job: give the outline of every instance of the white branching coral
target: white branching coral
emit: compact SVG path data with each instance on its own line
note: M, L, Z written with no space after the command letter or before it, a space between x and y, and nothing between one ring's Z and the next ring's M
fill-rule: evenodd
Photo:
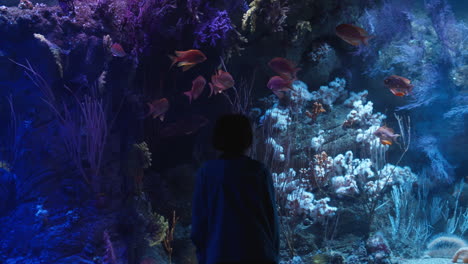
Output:
M292 122L289 109L285 108L278 108L276 104L273 107L267 110L262 118L262 122L268 126L272 128L277 129L281 131L286 131L288 127Z
M273 157L274 160L283 162L285 160L284 149L283 147L276 142L274 138L270 137L266 140L265 144L271 150Z
M296 104L301 105L305 102L310 101L313 99L313 95L309 92L307 84L301 81L297 80L293 82L293 89L291 92L291 96L290 98L292 102Z
M365 103L367 99L368 92L369 91L365 90L358 93L352 92L351 91L350 96L349 98L345 100L344 105L348 107L353 107L354 102L359 101L359 100L363 103Z
M373 114L373 104L370 100L367 104L363 104L362 100L358 100L353 102L353 108L347 116L345 123L349 126L380 126L382 122L386 117L384 114L378 113Z
M318 151L325 142L325 138L322 136L326 133L325 132L324 130L320 130L318 136L311 139L311 147L316 151Z
M313 193L309 192L302 188L298 188L288 195L287 198L288 202L287 207L295 211L299 214L304 214L309 217L313 221L322 221L329 217L334 215L338 208L329 206L330 198L326 197L319 200L316 200Z
M289 168L289 171L280 173L272 173L273 182L276 189L281 192L285 192L288 193L298 188L301 184L300 180L296 177L296 172L293 168Z
M395 166L391 164L386 164L382 170L377 173L377 179L372 181L367 182L364 187L365 191L370 194L374 194L378 193L387 186L391 186L395 184L411 183L417 181L417 177L413 172L412 174L411 168L407 166L403 167Z
M371 168L373 163L368 159L353 159L353 155L352 151L347 151L344 155L342 154L337 155L334 159L334 170L339 176L332 177L332 186L336 194L341 196L346 195L352 195L360 193L357 184L357 180L364 180L373 177L374 173Z
M341 78L336 78L334 81L330 82L328 86L321 86L318 91L316 91L312 92L312 99L328 105L332 108L335 101L341 97L346 95L347 93L345 89L346 84L346 80Z
M332 186L338 196L345 196L354 195L359 193L359 191L356 180L354 175L346 175L344 176L336 176L331 179Z
M406 182L414 182L417 180L417 176L412 172L410 167L407 166L403 167L397 166L390 164L386 164L383 169L378 172L380 180L385 179L390 179L388 180L390 184L396 184L394 183L402 184Z

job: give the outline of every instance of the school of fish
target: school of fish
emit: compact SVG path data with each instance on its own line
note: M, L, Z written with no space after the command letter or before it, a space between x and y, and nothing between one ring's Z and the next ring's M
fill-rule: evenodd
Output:
M289 91L293 90L293 84L297 79L297 74L300 70L295 63L285 58L279 57L275 57L268 62L268 67L277 74L269 79L266 86L270 90L280 99L284 99ZM367 45L374 36L368 34L366 30L355 25L349 24L340 24L335 29L335 34L344 41L349 44L354 46ZM169 55L171 62L170 68L175 65L182 68L183 72L187 71L197 65L207 60L206 56L202 51L194 49L183 51L175 51L175 55ZM209 84L210 90L208 97L222 93L235 86L235 80L229 72L219 69L212 75ZM197 116L179 122L175 122L165 128L165 134L168 135L172 131L176 134L189 134L205 125L208 121L205 117ZM389 75L383 82L385 87L394 95L400 97L406 96L410 94L414 86L409 79L396 75ZM161 98L148 103L148 112L146 116L159 117L162 122L166 113L169 109L169 102L167 98ZM207 81L204 76L200 75L193 80L190 90L182 93L188 98L190 104L197 99L203 94ZM381 144L386 145L391 145L400 135L394 133L393 129L386 126L382 126L373 133L379 139ZM118 43L114 43L110 48L112 55L116 57L125 57L126 53L122 46ZM318 109L313 108L313 113L306 111L306 115L314 120L319 113L326 112L321 105ZM187 124L198 124L192 126ZM184 127L184 129L179 129L179 127Z

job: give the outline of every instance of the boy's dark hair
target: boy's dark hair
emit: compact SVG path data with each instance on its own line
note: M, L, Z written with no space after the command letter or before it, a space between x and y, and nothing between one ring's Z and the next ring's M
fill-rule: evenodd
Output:
M212 142L214 148L225 153L234 153L239 154L243 153L251 146L253 138L252 130L249 119L245 116L240 114L228 114L222 116L217 120L214 128Z

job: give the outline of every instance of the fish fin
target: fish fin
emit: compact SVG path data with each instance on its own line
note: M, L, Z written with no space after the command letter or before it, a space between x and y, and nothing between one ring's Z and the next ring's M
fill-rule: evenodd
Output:
M189 100L189 103L191 103L193 95L192 91L191 90L183 93L183 94L187 96L188 96Z
M361 44L359 40L345 40L345 41L354 46L359 46Z
M182 69L184 72L188 70L197 64L192 63L190 64L185 64L185 66L184 64ZM178 66L182 66L183 65L181 65Z
M177 63L178 58L177 57L172 55L168 55L168 56L171 60L171 62L172 60L171 65L169 69L173 67L175 63Z
M411 81L408 79L404 77L400 77L402 81L403 80L407 85L410 85Z
M213 93L214 90L213 85L211 82L209 83L210 91L209 97L211 97Z
M386 145L392 145L392 142L388 140L380 140L381 144Z
M182 61L178 63L179 68L181 66L186 66L195 65L195 63L184 61Z

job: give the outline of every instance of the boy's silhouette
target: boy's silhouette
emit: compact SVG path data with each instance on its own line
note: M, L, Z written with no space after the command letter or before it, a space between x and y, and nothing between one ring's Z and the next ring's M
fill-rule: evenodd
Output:
M196 177L196 183L193 201L192 222L192 233L191 238L197 249L197 256L199 264L270 264L278 263L279 244L278 223L273 182L270 174L263 164L243 155L252 143L252 130L248 118L242 115L224 115L216 122L213 138L213 146L222 153L218 159L206 162L199 170Z

